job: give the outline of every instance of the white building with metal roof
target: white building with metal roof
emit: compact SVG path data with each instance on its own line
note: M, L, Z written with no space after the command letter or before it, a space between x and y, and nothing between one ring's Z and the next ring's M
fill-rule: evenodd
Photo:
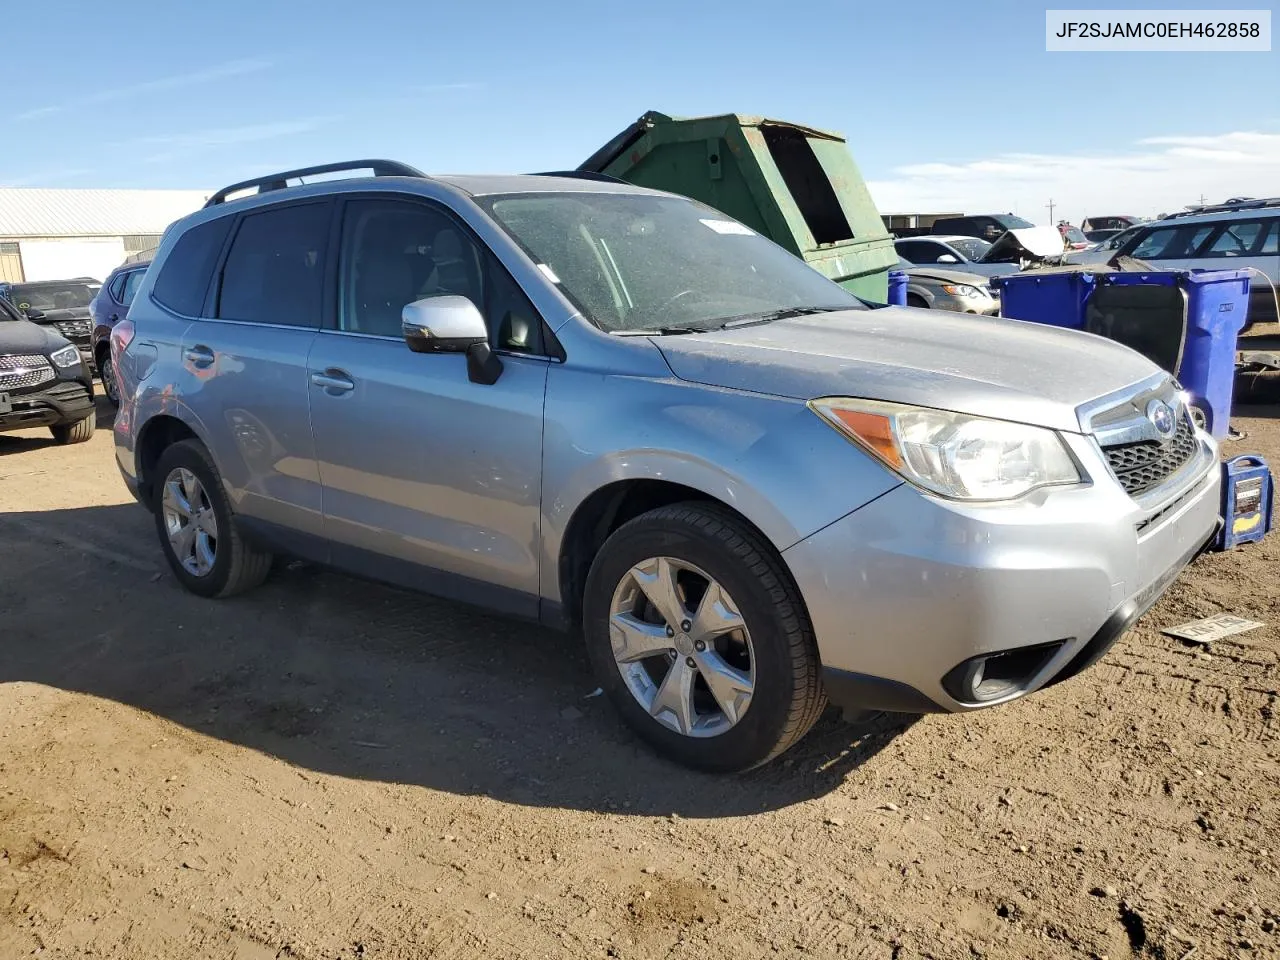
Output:
M194 190L59 189L0 187L0 281L44 280L91 277L100 281L129 256L155 248L168 224L200 208L210 193Z

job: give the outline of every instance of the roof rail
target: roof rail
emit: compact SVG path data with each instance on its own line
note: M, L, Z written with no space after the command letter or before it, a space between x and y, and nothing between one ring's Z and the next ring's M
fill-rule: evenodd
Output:
M616 177L595 171L585 170L572 170L568 171L546 171L531 175L580 179L614 183L623 183L627 182Z
M369 169L375 177L400 176L422 178L427 175L415 168L399 162L381 159L365 159L326 164L292 170L234 183L216 192L205 204L205 208L224 203L229 195L256 186L259 194L289 187L288 180L329 173Z
M1163 219L1172 219L1211 213L1232 212L1276 207L1280 207L1280 197L1258 199L1252 198L1236 198L1220 204L1214 204L1194 206L1186 210L1169 214Z

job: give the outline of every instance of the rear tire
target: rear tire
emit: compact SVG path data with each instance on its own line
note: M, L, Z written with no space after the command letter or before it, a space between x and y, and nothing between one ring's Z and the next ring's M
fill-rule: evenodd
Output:
M115 377L114 367L109 350L104 350L98 362L99 377L106 397L112 406L119 407L119 392Z
M75 444L86 442L93 436L96 424L95 416L91 413L83 419L74 423L57 425L50 428L54 440L61 445Z
M715 504L688 502L652 510L624 524L609 537L594 560L586 583L583 611L583 635L598 680L632 730L662 754L692 768L718 772L741 771L764 764L789 748L806 734L826 706L816 642L802 600L785 564L769 542L729 511ZM722 651L712 643L694 648L705 608L702 602L713 586L719 590L721 623L737 619L743 630L723 637L744 637L750 668L749 692L729 709L708 681L711 669L728 664L745 680L743 645ZM632 589L653 570L678 569L683 582L671 575L678 612L672 648L682 647L675 657L663 649L632 659L622 630L628 622L640 625L636 637L651 638L662 648L664 627L672 618L656 612L660 604L649 605L649 588ZM686 688L697 724L688 724L658 704L673 678L687 664L694 677ZM707 593L697 596L699 578L708 582ZM638 596L633 612L629 596ZM619 597L627 612L619 613ZM652 676L653 693L645 676Z
M175 576L188 591L205 598L226 598L260 586L270 572L274 556L250 545L239 532L219 474L205 447L196 440L185 440L164 449L155 468L156 483L152 507L163 552ZM200 557L207 569L189 551L181 532L193 528L192 541L200 540ZM188 505L185 514L177 505L180 501ZM184 492L182 481L185 477L188 481Z

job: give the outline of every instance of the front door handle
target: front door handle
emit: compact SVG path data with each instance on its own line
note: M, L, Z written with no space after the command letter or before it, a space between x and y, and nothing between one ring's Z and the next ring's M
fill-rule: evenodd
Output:
M313 372L310 377L312 384L331 393L346 393L352 391L355 386L354 381L341 370L329 369L322 372Z
M214 353L209 347L202 345L197 345L187 349L184 355L186 360L198 367L207 367L214 363L215 357Z

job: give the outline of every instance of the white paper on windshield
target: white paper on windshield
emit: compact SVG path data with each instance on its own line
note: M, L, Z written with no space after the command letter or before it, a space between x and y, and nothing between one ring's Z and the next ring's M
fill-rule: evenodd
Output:
M561 284L560 280L553 270L548 264L538 262L537 267L549 281L555 284Z
M700 222L717 233L723 235L740 235L749 236L756 235L754 231L742 224L732 221L725 221L710 219L700 219Z

